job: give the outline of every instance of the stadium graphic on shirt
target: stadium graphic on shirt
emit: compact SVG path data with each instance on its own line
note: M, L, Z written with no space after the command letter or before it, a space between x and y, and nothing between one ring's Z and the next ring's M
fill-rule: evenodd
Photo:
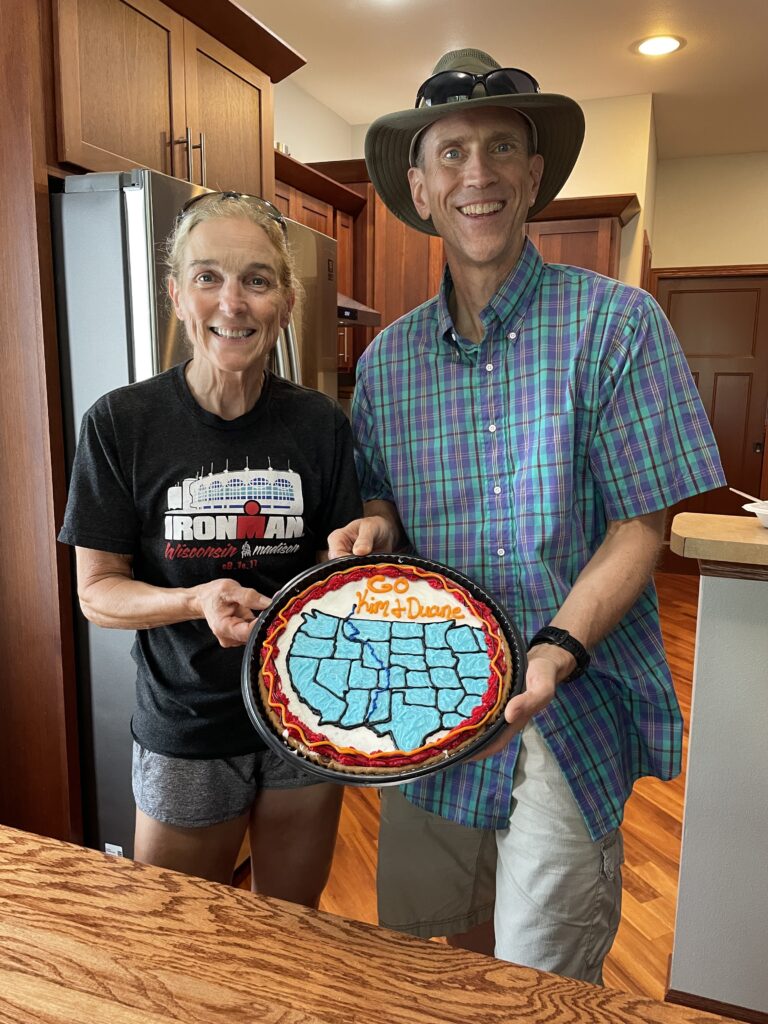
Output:
M301 477L290 469L274 469L269 458L267 468L251 469L247 459L244 468L232 470L227 462L222 470L216 471L213 463L207 473L204 468L168 489L165 522L166 558L248 559L260 554L292 554L298 550L298 541L304 534L304 504Z

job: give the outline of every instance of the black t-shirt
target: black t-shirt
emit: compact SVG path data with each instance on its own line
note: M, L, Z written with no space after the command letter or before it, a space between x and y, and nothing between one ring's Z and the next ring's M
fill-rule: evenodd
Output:
M161 587L188 587L226 576L270 596L315 561L317 551L326 548L328 534L361 514L349 424L338 404L328 397L269 374L257 404L243 416L229 422L201 408L192 397L181 364L149 380L119 389L99 399L83 418L60 541L81 547L133 555L133 578ZM248 719L239 687L243 648L222 649L204 619L138 631L132 653L137 665L137 705L132 724L134 737L148 749L171 756L192 757L236 756L264 747Z

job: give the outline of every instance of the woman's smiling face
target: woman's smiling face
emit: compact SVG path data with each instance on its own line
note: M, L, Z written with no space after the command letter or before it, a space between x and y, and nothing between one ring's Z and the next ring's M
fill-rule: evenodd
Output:
M288 325L294 297L281 284L281 258L263 228L246 218L235 216L206 219L191 230L185 246L179 276L169 278L169 290L177 316L183 322L192 345L195 360L206 359L213 369L224 372L262 371L283 327Z

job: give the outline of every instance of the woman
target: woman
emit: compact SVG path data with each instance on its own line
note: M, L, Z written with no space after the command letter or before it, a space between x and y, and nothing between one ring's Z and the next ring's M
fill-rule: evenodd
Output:
M246 715L239 687L242 650L258 613L282 585L323 556L328 533L360 514L349 426L339 406L328 397L277 378L268 369L269 357L294 305L296 286L281 215L265 202L231 193L204 194L184 207L169 243L169 295L191 343L192 359L153 378L106 394L84 416L61 540L76 546L79 599L87 619L104 627L136 629L137 704L131 726L134 738L133 783L136 806L135 859L228 883L245 833L249 832L254 890L316 907L329 873L340 809L342 787L319 783L264 749Z

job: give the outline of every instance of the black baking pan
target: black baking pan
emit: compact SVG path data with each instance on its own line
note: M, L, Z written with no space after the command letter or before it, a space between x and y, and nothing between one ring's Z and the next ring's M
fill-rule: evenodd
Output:
M375 566L382 563L413 566L441 574L465 588L473 597L487 606L495 617L509 648L511 661L511 682L509 698L523 691L527 664L524 644L517 628L504 609L475 582L447 566L409 555L374 554L366 557L352 556L339 558L316 565L296 576L275 595L270 605L259 615L246 646L242 666L242 692L248 715L259 736L267 746L288 761L320 780L359 786L380 786L401 784L433 773L476 755L495 738L505 725L502 706L494 723L473 743L437 762L405 768L399 773L378 774L358 774L336 770L319 764L288 744L280 735L264 710L258 680L262 659L262 646L275 616L295 597L311 586L320 582L335 572L360 566Z

